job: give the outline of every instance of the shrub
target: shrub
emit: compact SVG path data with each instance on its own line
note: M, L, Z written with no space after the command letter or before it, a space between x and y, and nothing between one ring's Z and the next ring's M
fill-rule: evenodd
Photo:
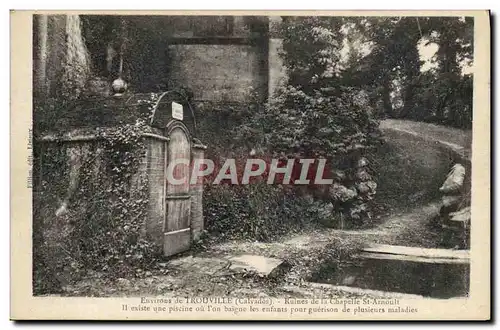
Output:
M360 89L343 87L340 77L341 68L337 64L340 57L339 30L342 22L337 18L313 17L288 18L282 28L283 48L282 58L288 74L288 84L280 89L262 110L256 112L252 119L238 128L240 139L261 144L273 157L292 158L325 158L331 166L335 184L330 190L328 201L334 203L334 211L340 211L341 217L350 220L352 224L361 224L371 217L371 202L376 191L376 184L373 180L369 165L371 152L381 142L381 135L366 93Z
M300 195L295 191L287 189L280 185L268 185L263 182L250 185L211 185L205 187L204 202L204 212L206 227L210 235L219 239L244 239L266 241L270 241L290 232L297 232L307 228L313 228L326 221L330 214L324 215L325 204Z

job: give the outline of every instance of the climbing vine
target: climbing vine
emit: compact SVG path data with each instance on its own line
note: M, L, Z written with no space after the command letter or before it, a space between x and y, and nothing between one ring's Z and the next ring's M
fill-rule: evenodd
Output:
M97 187L93 182L96 170L90 162L83 173L85 182L81 182L83 189L88 189L87 194L83 194L87 201L82 204L91 206L87 209L87 217L94 218L94 221L84 223L79 232L75 232L76 236L88 238L90 234L94 238L82 240L82 245L90 249L83 259L87 267L92 266L105 271L112 270L125 271L128 266L140 267L154 255L155 246L146 239L143 227L147 216L148 194L148 181L145 171L140 171L146 150L142 134L146 126L142 121L138 121L136 125L128 125L99 131L100 149L99 153L103 155L102 166L97 172L106 174L96 181L100 183ZM94 256L101 256L96 261Z

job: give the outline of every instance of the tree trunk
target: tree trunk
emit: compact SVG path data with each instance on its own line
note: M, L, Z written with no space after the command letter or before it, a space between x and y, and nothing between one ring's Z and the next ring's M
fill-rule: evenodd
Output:
M80 17L77 15L68 15L66 18L66 43L67 47L64 70L62 90L64 96L71 99L76 98L81 94L90 75L90 58L85 44L83 40Z
M384 110L386 117L392 117L393 115L392 106L390 98L390 82L388 78L388 77L384 79L384 80L382 92L382 98Z

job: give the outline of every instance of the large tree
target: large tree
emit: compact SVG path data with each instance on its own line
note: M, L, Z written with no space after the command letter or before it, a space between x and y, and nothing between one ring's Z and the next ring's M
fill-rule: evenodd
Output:
M471 18L447 17L408 17L380 18L365 19L363 24L357 23L365 35L373 44L371 53L360 60L364 65L354 65L344 71L344 82L365 85L370 92L374 104L379 104L379 113L384 116L424 120L463 127L471 126L472 104L472 76L463 74L462 67L472 61L473 23ZM438 48L433 60L437 67L426 72L422 72L422 60L419 48L422 43L427 44L434 43ZM402 106L394 103L393 96L398 95Z

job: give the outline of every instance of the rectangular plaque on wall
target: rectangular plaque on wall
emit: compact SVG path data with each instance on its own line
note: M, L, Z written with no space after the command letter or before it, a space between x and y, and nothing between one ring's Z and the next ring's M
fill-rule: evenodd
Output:
M183 107L181 104L174 102L172 102L172 117L175 119L183 121Z

